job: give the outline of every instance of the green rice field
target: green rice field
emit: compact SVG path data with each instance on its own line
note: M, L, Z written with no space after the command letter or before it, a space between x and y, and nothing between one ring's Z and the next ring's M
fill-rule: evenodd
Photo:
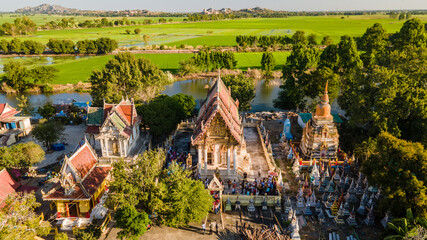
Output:
M340 16L304 16L284 18L256 18L203 22L195 22L187 23L181 22L183 18L174 18L174 23L133 26L98 28L53 30L39 31L33 36L18 37L21 39L27 39L38 40L45 43L50 39L70 39L74 41L85 39L95 39L101 37L109 37L118 40L120 46L144 46L143 35L146 34L150 36L148 44L153 45L154 44L158 45L165 44L171 46L185 44L195 46L236 46L235 37L238 35L291 35L298 30L304 30L307 34L315 33L320 41L323 36L330 35L337 43L342 35L358 36L364 33L366 29L376 23L381 23L389 33L393 33L399 30L404 22L395 19L391 19L386 15L364 15L360 16L345 16L343 20ZM62 16L35 15L31 16L38 25L52 20L60 20ZM136 28L140 28L143 31L138 35L124 33L128 29L132 31ZM8 21L11 22L15 17L4 16L0 18L0 23ZM142 17L134 18L130 17L129 20L138 22L148 18ZM427 21L427 15L415 16L420 18L424 21ZM77 21L88 19L90 17L76 17ZM0 37L0 39L4 38L9 39L12 37ZM155 17L152 21L158 21Z
M59 70L57 79L52 84L63 84L83 82L86 82L94 69L102 69L108 60L114 56L110 55L105 55L103 56L77 57L30 57L16 58L13 60L21 61L29 68L40 65L48 65L53 66ZM136 54L137 57L142 57L150 59L154 64L158 65L160 69L174 73L177 73L180 61L190 58L193 54L189 53L185 53L181 54ZM237 68L244 70L251 68L261 68L260 60L261 62L262 53L236 53ZM286 61L286 57L291 53L288 52L277 52L273 53L276 60L276 69L280 69ZM0 65L4 64L12 58L0 58Z

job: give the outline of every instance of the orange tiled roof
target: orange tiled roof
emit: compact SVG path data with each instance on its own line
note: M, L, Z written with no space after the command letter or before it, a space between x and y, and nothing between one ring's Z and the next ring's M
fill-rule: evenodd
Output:
M90 170L94 167L97 162L97 158L91 150L89 146L89 144L84 144L75 154L70 157L70 161L73 166L80 175L81 178L84 178Z

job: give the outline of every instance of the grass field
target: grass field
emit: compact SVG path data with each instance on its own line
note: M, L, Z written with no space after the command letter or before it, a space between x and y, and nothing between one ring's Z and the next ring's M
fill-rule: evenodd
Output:
M29 68L39 65L44 65L48 64L58 69L58 77L52 84L63 84L83 82L87 81L93 70L98 69L102 69L108 60L114 56L109 55L104 56L100 56L82 57L78 58L74 57L57 57L46 59L46 57L33 57L15 58L15 60L23 62ZM144 57L149 59L161 69L165 71L177 72L179 67L179 62L192 56L194 54L187 53L185 54L136 54L137 57ZM237 68L244 70L251 68L261 68L260 60L261 62L262 53L236 53ZM280 69L286 61L286 58L289 54L289 52L277 52L272 54L274 54L277 64L276 69ZM0 58L0 65L10 60L9 58Z
M101 37L109 37L118 40L120 46L144 46L143 36L145 34L150 35L150 40L147 44L165 44L170 46L177 45L186 44L195 46L199 45L214 46L235 46L235 36L244 34L251 35L291 35L297 30L304 30L307 34L311 33L315 33L320 41L323 36L330 35L337 44L342 35L358 36L364 33L366 29L377 22L382 24L389 33L393 33L399 30L404 22L394 19L390 19L385 15L365 15L360 16L347 16L341 19L342 16L311 16L280 18L258 18L227 20L210 22L178 23L183 18L174 18L175 23L136 26L78 29L73 29L38 31L35 36L18 37L21 39L29 39L38 40L46 43L50 38L61 39L70 39L74 41L85 39L95 39ZM60 19L62 16L35 15L30 17L39 24L47 21ZM140 35L130 34L126 34L125 29L133 30L140 27L142 31ZM13 17L4 16L0 19L0 23L13 20ZM147 18L141 17L139 18L128 18L137 22ZM415 16L420 18L424 21L427 21L427 15ZM89 17L76 17L77 20L83 20ZM0 37L1 38L11 39L11 37Z

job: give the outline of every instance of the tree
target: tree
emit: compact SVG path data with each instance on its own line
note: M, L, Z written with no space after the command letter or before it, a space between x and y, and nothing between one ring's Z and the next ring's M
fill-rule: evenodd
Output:
M307 40L309 45L317 45L317 35L313 33L312 33L307 36Z
M138 212L134 206L128 205L123 205L117 209L114 218L118 227L122 229L118 234L119 239L138 239L138 237L143 235L147 229L147 227L151 222L148 217L148 214L144 212Z
M307 43L307 40L305 36L305 32L300 30L296 31L293 35L292 38L294 42L294 44L299 44L297 43L304 45L308 44Z
M341 86L341 94L338 99L339 106L345 111L351 125L356 126L365 126L368 136L374 137L382 131L386 131L397 137L401 137L408 140L419 141L426 145L427 143L427 138L425 134L420 134L426 131L427 123L427 113L424 102L427 91L425 88L426 81L425 76L427 69L418 67L427 65L427 48L417 48L410 46L403 52L396 50L384 55L383 60L379 61L380 66L366 72L361 71L347 75L343 80Z
M180 93L179 94L173 95L172 98L176 100L181 106L184 112L186 117L189 117L193 115L194 107L195 109L196 104L195 100L193 96Z
M20 62L11 60L13 61L11 61L7 62L4 66L3 70L5 74L3 76L3 81L10 87L19 92L23 92L24 91L30 87L30 84L28 78L28 72L24 65Z
M77 240L95 240L99 239L101 235L101 231L99 227L100 226L98 226L91 224L84 229L78 229L76 232L75 236Z
M305 89L303 85L300 84L304 83L302 79L307 77L307 71L312 68L315 68L317 64L319 56L319 51L314 48L308 48L307 46L300 44L295 44L291 53L287 58L286 64L282 70L283 76L282 74L283 83L280 87L280 91L277 99L274 100L274 107L287 110L294 109L305 109L306 105L305 93Z
M174 98L170 97L166 95L160 95L152 100L147 104L143 105L138 108L144 124L148 125L151 133L155 136L159 136L166 135L173 131L176 127L178 123L185 119L186 114L180 103Z
M411 208L416 216L427 218L427 186L424 184L427 180L427 153L422 144L405 141L397 138L386 132L381 132L376 139L365 142L360 148L358 152L362 152L359 157L363 158L362 167L362 172L367 176L369 183L381 187L384 198L380 203L380 208L384 211L390 209L393 215L397 217L404 216L407 208Z
M333 39L328 35L329 36L324 36L322 40L321 45L325 45L327 46L333 44Z
M275 59L272 53L270 52L266 52L262 54L261 65L262 67L265 71L265 75L270 76L272 73L273 68L274 70L275 64L276 64Z
M177 163L173 162L168 169L165 169L163 173L164 184L167 188L166 193L167 193L166 197L163 201L167 207L161 214L161 222L172 227L179 227L186 226L191 222L199 222L206 217L212 206L212 197L206 189L201 181L189 178L191 172L188 170L183 170L182 166L178 165Z
M400 20L404 20L405 18L405 14L404 13L400 13L398 19Z
M58 76L55 74L59 71L54 67L50 66L39 66L29 70L29 75L34 81L34 83L47 83L52 81Z
M231 91L231 98L239 100L239 111L249 111L251 108L251 103L255 96L255 86L254 79L250 78L246 78L244 74L242 73L238 75L226 75L222 77L224 83Z
M3 53L3 54L7 54L9 50L8 48L9 44L9 42L7 40L3 39L1 40L0 41L0 51L4 52Z
M132 32L128 29L125 30L126 34L130 34Z
M43 107L39 107L37 111L37 113L43 117L44 118L48 120L55 115L55 107L54 109L53 105L46 103Z
M340 61L340 65L341 69L344 73L347 73L361 68L362 66L362 62L361 60L358 52L356 43L353 38L347 35L341 37L341 40L339 44L338 53Z
M68 237L67 233L61 232L63 233L60 233L56 234L54 240L68 240Z
M41 219L40 216L35 213L35 209L41 205L37 202L34 193L17 193L14 195L10 195L6 198L4 207L0 211L0 219L2 219L0 230L0 239L21 240L33 240L37 236L46 236L50 231L51 227L49 223Z
M120 53L111 58L102 70L94 70L89 80L92 85L91 97L92 96L94 105L101 106L104 98L106 102L113 103L119 103L124 95L140 100L147 101L154 97L163 90L163 86L169 82L167 75L162 72L156 65L152 64L150 60L144 58L136 59L135 56L129 53Z
M124 231L128 225L133 227L125 231L124 234L132 232L132 229L142 225L142 223L132 224L128 219L138 214L132 208L127 206L136 206L136 208L150 214L156 213L158 221L166 225L176 227L185 226L190 222L196 222L206 217L211 208L212 198L201 181L190 179L191 172L174 163L171 164L168 169L162 170L166 157L165 152L160 150L151 150L146 151L133 162L125 162L121 160L113 164L112 176L114 181L112 181L110 186L109 201L116 202L125 207L118 217L123 223Z
M403 25L399 32L395 34L392 39L392 42L395 48L399 49L403 49L405 45L406 46L409 45L413 45L417 47L426 47L427 41L427 36L424 24L421 20L417 18L412 18L414 19L407 20Z
M406 218L393 219L392 222L388 222L387 225L388 229L393 231L395 235L390 235L384 238L385 240L398 239L427 239L427 223L426 219L420 218L414 218L410 208L406 210Z
M157 212L162 208L162 200L164 192L158 184L159 178L160 175L165 162L166 156L164 150L152 150L146 151L141 155L139 155L135 161L131 163L128 163L121 159L113 164L113 169L111 173L113 180L110 185L109 201L124 205L128 204L136 207L150 214Z
M134 32L137 36L138 35L141 33L141 29L140 28L136 28L135 30L134 28Z
M33 128L32 133L33 137L37 140L43 143L47 150L50 150L51 145L59 140L63 137L63 133L65 129L63 125L59 122L50 121L48 122L39 124Z
M19 39L15 38L11 40L8 47L9 48L9 52L15 52L19 54L21 51L21 41Z
M377 53L382 53L389 44L388 39L388 35L386 31L382 26L381 24L377 23L376 23L371 27L369 27L361 38L361 43L359 48L362 50L369 52L367 53L371 53L374 51L379 52Z
M22 96L16 98L18 102L17 106L22 113L27 116L31 115L34 109L33 108L29 106L28 99L29 98L24 95L20 95Z
M48 48L53 52L57 54L71 54L75 53L75 45L73 41L69 40L62 40L50 39L47 44Z
M10 147L0 147L0 169L4 168L8 169L12 168L27 169L35 164L39 163L44 159L45 155L44 151L39 145L32 142L17 144Z

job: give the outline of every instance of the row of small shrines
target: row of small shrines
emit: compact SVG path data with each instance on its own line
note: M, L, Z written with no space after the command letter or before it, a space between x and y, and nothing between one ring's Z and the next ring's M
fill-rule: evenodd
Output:
M375 210L382 198L381 191L374 186L369 185L366 178L360 172L357 179L351 177L349 172L339 168L333 172L328 168L320 173L319 168L315 165L308 177L302 176L300 183L300 188L296 197L296 206L293 207L292 202L288 196L284 204L285 218L291 222L290 228L292 229L291 239L299 239L299 229L298 216L310 217L316 219L321 223L332 223L340 225L358 226L356 225L375 226ZM391 219L387 213L386 216L380 221L384 228Z

